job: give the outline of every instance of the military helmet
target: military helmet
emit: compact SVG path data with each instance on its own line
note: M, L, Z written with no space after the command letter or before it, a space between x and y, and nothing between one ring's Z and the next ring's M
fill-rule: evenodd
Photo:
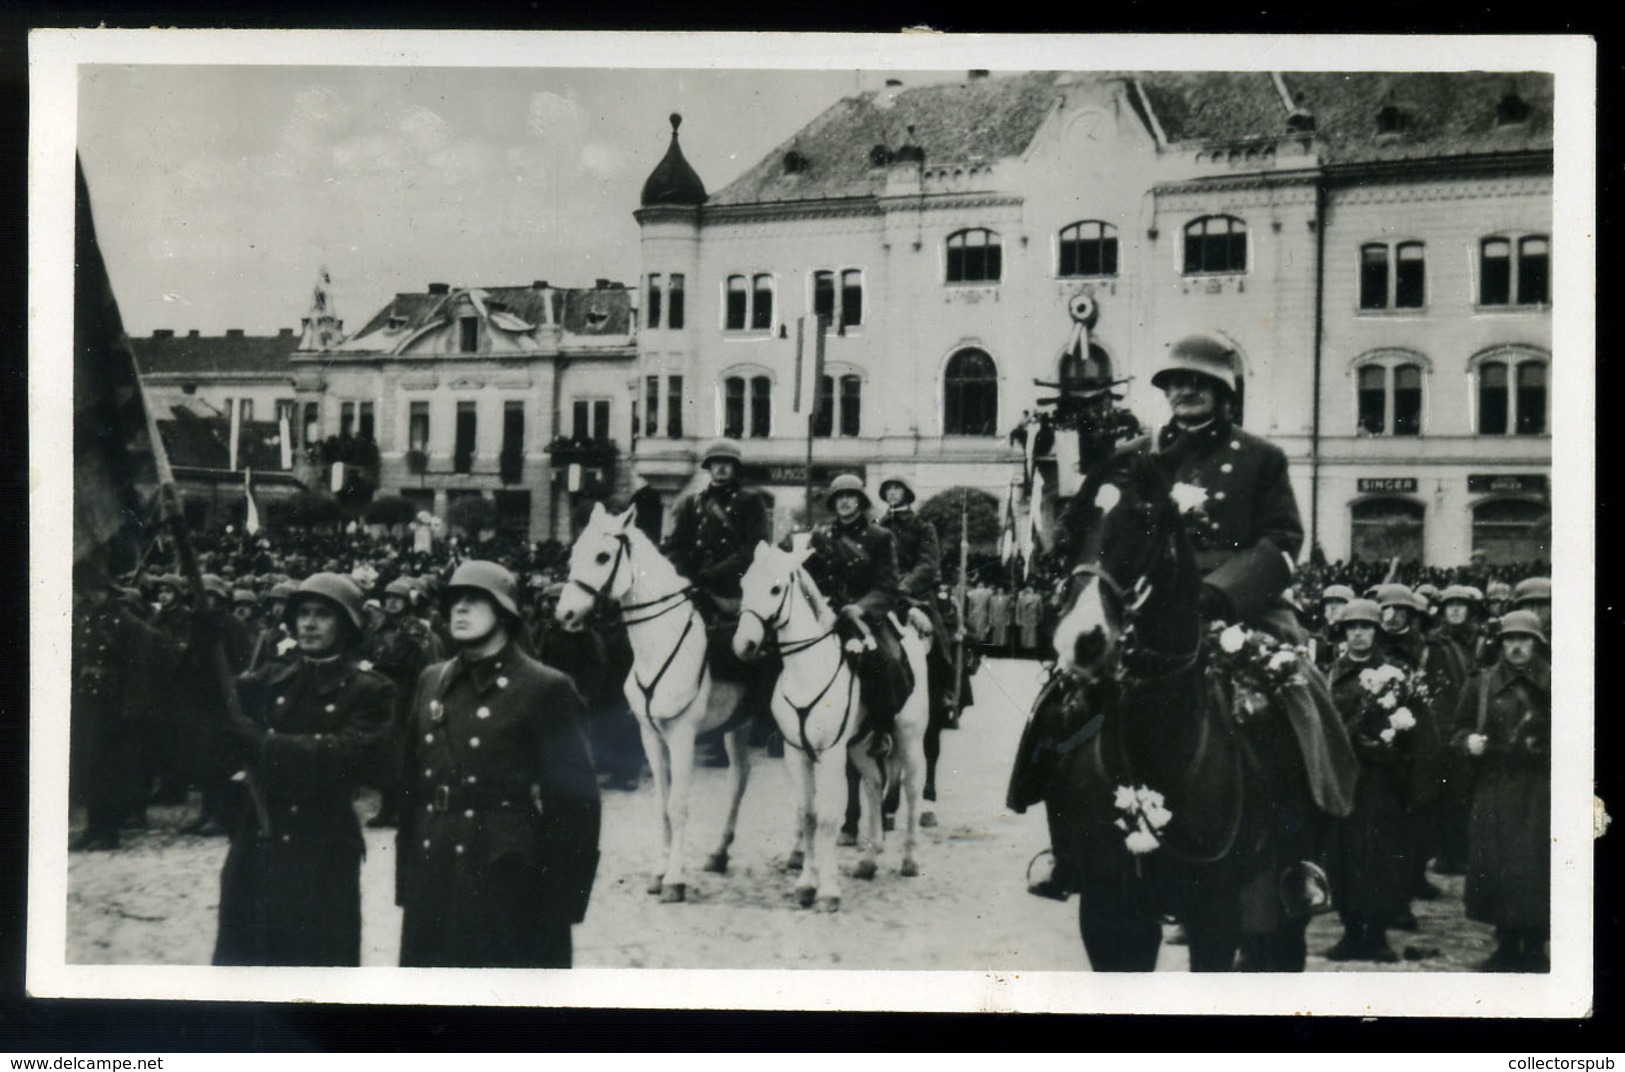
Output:
M226 601L230 601L232 597L232 590L229 584L219 575L210 573L202 576L203 587L206 593L218 596Z
M1487 583L1485 596L1487 600L1504 600L1510 598L1512 591L1512 587L1503 580L1492 580Z
M854 474L841 474L833 480L826 498L826 505L833 509L835 500L838 495L850 493L858 495L863 509L868 509L873 505L864 488L862 479Z
M895 476L888 478L881 483L878 490L881 498L885 501L887 489L892 486L897 486L903 489L906 504L913 504L916 500L916 494L910 485L904 478Z
M233 589L232 598L232 602L237 605L257 606L258 599L254 592L245 588Z
M385 586L383 594L387 596L392 595L399 595L410 601L414 590L412 582L404 576L400 576L391 581Z
M298 585L290 580L275 583L262 597L267 601L280 599L285 600L289 599L298 592Z
M1441 605L1449 602L1458 601L1476 605L1482 601L1482 594L1474 587L1469 585L1453 584L1444 589L1439 593L1438 600Z
M350 577L336 573L323 572L314 574L303 581L289 598L284 613L285 622L292 628L295 622L299 606L308 599L319 598L333 605L341 611L355 629L358 635L364 631L363 594L360 589Z
M1527 610L1513 610L1499 618L1499 635L1503 637L1510 635L1531 635L1544 644L1548 642L1539 618L1535 612Z
M179 574L161 574L153 580L154 588L167 587L172 589L178 594L185 594L188 590L187 582Z
M516 618L520 616L518 604L518 584L512 573L498 563L479 560L468 560L459 565L448 582L446 592L448 599L452 598L458 589L470 589L482 592L489 596L501 610Z
M1514 607L1519 607L1528 602L1550 602L1552 598L1552 585L1549 577L1531 577L1520 581L1512 590L1512 600Z
M1234 396L1236 389L1236 352L1234 344L1216 333L1204 332L1184 337L1172 345L1168 359L1152 376L1152 385L1160 389L1164 388L1168 377L1175 372L1190 372L1204 376L1222 385Z
M719 438L706 443L700 454L700 463L702 468L707 468L713 460L730 460L737 464L742 464L742 450L740 445L737 441L727 438Z
M1364 623L1376 626L1381 626L1381 609L1375 601L1364 599L1353 599L1341 611L1333 624L1337 628L1341 629L1353 623Z
M1333 600L1352 601L1357 595L1351 587L1341 584L1333 584L1328 586L1323 591L1320 598L1322 603Z
M1394 606L1400 606L1414 610L1418 607L1415 594L1407 585L1396 583L1389 583L1378 586L1376 597L1376 602L1384 609Z
M1438 586L1430 583L1424 583L1417 586L1415 590L1416 594L1427 599L1431 602L1437 601L1439 590Z

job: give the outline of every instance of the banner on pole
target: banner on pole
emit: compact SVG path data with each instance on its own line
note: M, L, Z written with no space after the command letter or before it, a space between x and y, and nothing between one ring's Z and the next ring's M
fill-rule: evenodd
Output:
M260 514L254 494L252 468L245 469L244 489L245 493L245 530L250 536L259 534L261 526Z

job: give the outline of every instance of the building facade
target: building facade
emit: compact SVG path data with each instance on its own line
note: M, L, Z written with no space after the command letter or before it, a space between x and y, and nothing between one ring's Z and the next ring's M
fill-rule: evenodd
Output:
M906 88L897 84L842 100L714 195L680 151L675 115L670 149L646 181L640 208L643 324L638 340L637 477L670 498L690 480L697 442L724 433L743 440L753 475L772 493L781 533L801 503L809 448L815 482L840 469L911 479L922 497L961 483L1003 494L1020 455L1007 436L1059 376L1074 329L1068 310L1082 294L1096 307L1086 352L1129 380L1126 403L1148 424L1167 414L1149 378L1173 342L1191 331L1221 330L1242 353L1243 424L1285 449L1307 527L1328 558L1400 556L1448 566L1481 549L1491 560L1544 556L1548 521L1552 80L1547 75L1179 73L970 75L962 83ZM826 364L816 386L808 371L819 348ZM821 344L809 326L822 316L830 326Z

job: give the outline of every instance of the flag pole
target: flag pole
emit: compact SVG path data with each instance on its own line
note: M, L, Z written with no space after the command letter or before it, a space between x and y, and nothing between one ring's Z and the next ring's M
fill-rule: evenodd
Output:
M964 672L966 628L966 609L968 554L967 502L968 488L961 487L961 519L958 578L956 600L955 666L953 692L953 717L957 718L961 712L961 706Z

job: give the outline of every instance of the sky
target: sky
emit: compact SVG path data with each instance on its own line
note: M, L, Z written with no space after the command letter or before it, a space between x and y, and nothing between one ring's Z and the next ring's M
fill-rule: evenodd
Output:
M518 285L544 278L557 286L591 286L597 277L635 283L638 272L636 209L643 182L670 143L669 113L682 113L682 149L711 192L720 189L841 97L882 84L885 72L628 69L514 69L383 67L85 65L80 68L78 141L100 237L126 327L135 336L160 328L218 334L231 327L262 335L299 324L322 266L331 273L333 302L348 331L358 329L398 291L423 291L431 281L462 285ZM950 77L909 71L909 85Z

